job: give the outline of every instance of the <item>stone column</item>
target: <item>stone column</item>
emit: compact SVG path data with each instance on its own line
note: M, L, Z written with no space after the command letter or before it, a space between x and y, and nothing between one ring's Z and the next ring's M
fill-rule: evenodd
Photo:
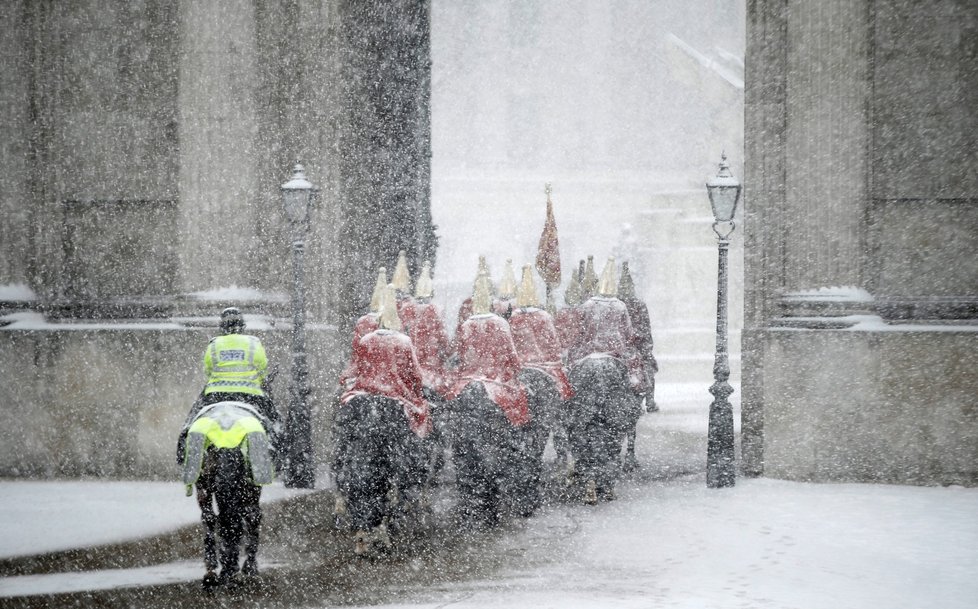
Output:
M746 475L761 475L763 467L763 329L774 306L774 295L781 286L783 261L782 218L786 184L784 159L786 128L787 60L787 0L748 0L748 9L745 91L744 265L744 324L741 353L742 363L742 430L741 467Z
M785 120L785 193L783 235L786 245L782 283L787 291L840 285L863 287L864 239L864 218L866 214L869 137L867 113L870 90L870 28L868 3L863 0L825 0L817 2L791 2L787 9L786 81L787 113Z
M261 200L258 185L258 109L256 101L259 82L254 2L250 0L183 0L180 7L181 41L179 88L179 139L180 153L179 194L180 206L178 228L181 241L180 290L190 292L229 286L254 287L258 280L250 263L262 253L262 243L256 233L259 215L265 213L265 207L281 202Z

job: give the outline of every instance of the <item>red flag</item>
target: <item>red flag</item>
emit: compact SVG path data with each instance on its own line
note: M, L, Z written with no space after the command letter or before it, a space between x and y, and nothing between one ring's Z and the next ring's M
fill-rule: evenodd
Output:
M559 286L561 279L561 272L559 251L557 229L553 212L552 202L550 198L550 187L548 183L547 188L547 210L546 221L539 242L536 260L536 268L548 287Z

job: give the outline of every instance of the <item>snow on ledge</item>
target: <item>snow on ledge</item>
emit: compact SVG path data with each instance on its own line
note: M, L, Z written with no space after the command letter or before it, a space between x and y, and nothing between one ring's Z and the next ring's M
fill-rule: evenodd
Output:
M23 283L16 283L12 284L0 284L0 301L12 302L27 301L36 301L37 297L35 293L30 287Z
M807 301L834 301L857 302L873 302L874 298L869 292L864 289L853 286L834 286L830 287L822 287L785 293L781 300L788 301L800 302Z
M212 301L266 301L283 302L288 300L288 296L278 292L263 292L257 289L244 287L233 286L218 288L190 293L189 296L199 300Z
M814 329L824 329L837 326L831 329L843 331L866 332L978 332L978 324L960 323L888 323L881 317L877 315L849 315L845 316L828 317L816 316L781 318L781 322L789 321L793 324L804 324L803 326L774 324L769 329L780 332L787 331L810 331Z
M187 327L171 321L142 321L138 322L124 321L115 322L91 321L61 321L55 322L49 321L40 313L28 311L24 312L13 313L0 317L0 321L8 323L0 323L1 330L121 330L183 330Z

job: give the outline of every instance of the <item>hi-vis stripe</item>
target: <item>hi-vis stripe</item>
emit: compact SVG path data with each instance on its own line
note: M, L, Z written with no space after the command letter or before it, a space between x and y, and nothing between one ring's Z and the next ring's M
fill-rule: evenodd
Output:
M207 383L207 387L237 387L246 386L258 389L262 388L258 381L246 379L238 379L240 380L228 381L212 381Z

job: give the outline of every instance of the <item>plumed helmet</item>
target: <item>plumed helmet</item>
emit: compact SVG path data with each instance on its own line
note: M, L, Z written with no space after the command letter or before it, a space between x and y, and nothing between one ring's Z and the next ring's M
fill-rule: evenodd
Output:
M598 294L603 297L616 297L617 293L616 267L614 257L609 257L607 262L603 270L598 289Z
M425 260L417 280L415 290L415 297L419 299L430 299L433 295L433 285L431 275L431 261Z
M380 313L384 291L388 283L385 267L380 267L378 271L378 275L371 298L369 308L369 313Z
M496 291L498 296L505 299L513 298L516 294L518 287L516 283L512 259L507 259L504 268L502 277Z
M409 296L411 292L411 281L407 263L405 250L400 250L391 281L394 286L396 291L402 295Z
M472 315L486 314L491 312L492 303L491 288L491 283L488 274L484 272L480 272L475 283L472 304Z
M402 331L402 324L397 311L397 307L396 288L392 282L385 288L381 306L379 324L380 328L398 331Z
M523 265L521 281L517 298L517 305L521 307L535 307L540 305L539 300L533 276L532 266L528 264Z
M220 320L220 328L224 334L230 334L239 333L245 329L245 324L243 316L240 310L236 307L228 307L221 311Z
M636 296L634 282L629 271L628 262L626 261L621 264L621 275L619 280L617 296L619 299L624 300L634 299Z
M579 277L579 271L574 269L568 286L565 292L565 303L569 306L575 306L581 304L581 287Z

